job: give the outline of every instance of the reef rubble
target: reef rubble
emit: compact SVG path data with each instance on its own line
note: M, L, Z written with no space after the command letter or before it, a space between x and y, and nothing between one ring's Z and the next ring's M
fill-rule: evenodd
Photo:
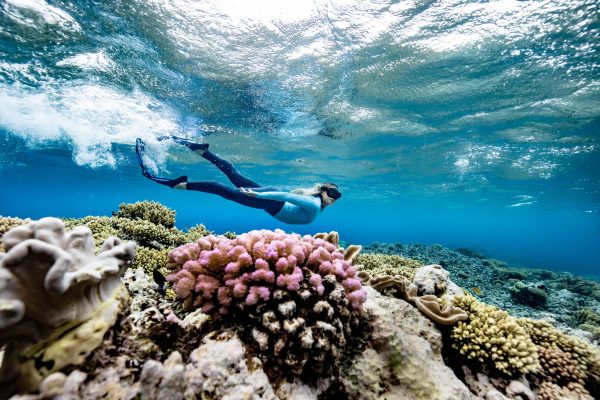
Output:
M333 232L302 236L281 231L255 231L239 234L216 235L200 225L186 232L175 229L175 212L157 203L122 204L112 217L88 217L77 220L44 219L36 221L0 218L4 247L0 248L0 318L1 369L19 377L17 385L0 384L0 399L25 400L60 399L341 399L465 400L469 399L530 400L590 400L600 387L600 352L590 332L598 326L593 287L584 287L578 279L561 277L541 289L529 276L505 265L486 265L488 277L515 276L502 286L503 296L490 295L489 282L458 274L465 264L481 267L484 260L473 255L423 247L420 258L402 246L347 246ZM19 336L25 325L16 323L33 314L29 305L21 314L15 300L28 304L18 293L31 293L25 297L55 292L50 272L67 259L67 273L94 278L101 290L85 290L82 301L69 295L70 310L80 310L64 317L64 306L51 325L30 328L40 335ZM585 298L585 305L576 316L589 334L579 335L556 326L544 311L556 304L553 295L562 290ZM524 316L513 312L515 305L532 310ZM45 313L56 313L54 299ZM46 243L28 247L28 239ZM511 302L508 312L497 303ZM13 276L30 277L15 283ZM473 292L474 283L485 296ZM535 289L548 291L544 299Z

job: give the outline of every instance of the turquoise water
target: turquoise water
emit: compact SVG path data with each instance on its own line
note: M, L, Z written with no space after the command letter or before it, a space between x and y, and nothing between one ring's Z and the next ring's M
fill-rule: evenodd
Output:
M600 83L598 1L443 1L437 2L341 1L251 2L236 1L79 1L5 0L0 3L0 215L22 217L107 215L121 203L155 199L176 210L179 228L203 223L216 232L277 228L304 233L337 230L347 242L368 244L374 241L439 243L452 247L469 247L488 256L527 266L597 275L600 267ZM134 157L134 138L144 138L158 176L227 181L208 162L178 146L155 140L168 133L208 142L214 152L234 162L240 171L264 185L294 188L328 180L340 184L344 197L309 226L287 226L256 210L247 209L210 195L172 190L143 178Z

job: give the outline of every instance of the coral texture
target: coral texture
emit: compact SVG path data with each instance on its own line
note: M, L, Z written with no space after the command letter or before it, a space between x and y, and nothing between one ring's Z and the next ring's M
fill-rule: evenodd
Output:
M437 324L450 326L455 324L460 321L468 319L467 313L463 310L449 302L446 302L443 306L440 304L441 300L434 295L428 295L418 296L417 293L418 292L417 285L412 284L406 293L406 300L415 304L418 309L426 316Z
M132 204L126 203L121 203L119 206L119 211L113 212L113 216L130 219L139 219L148 221L156 225L161 225L167 228L172 228L175 224L175 218L176 212L157 202L147 201L137 202Z
M579 383L579 378L583 379L586 387L592 393L597 393L600 389L600 350L596 347L580 339L564 334L547 322L528 319L521 319L519 322L530 336L532 340L538 347L550 350L557 350L565 354L559 359L556 352L552 353L555 357L551 365L565 365L567 356L569 365L576 365L580 373L570 375L576 381L572 383ZM563 383L564 372L551 379L546 379L555 384L559 384ZM561 372L561 369L556 369L557 373Z
M516 318L512 317L507 313L492 306L479 302L472 296L454 297L453 304L468 313L468 321L459 323L451 331L452 346L468 359L490 367L507 376L529 373L539 369L539 365L537 349L527 332L519 323Z
M56 330L64 330L88 319L102 302L109 298L120 283L120 277L130 264L135 254L135 245L131 243L123 244L117 237L109 238L102 246L99 253L95 256L95 246L90 230L80 226L67 234L62 220L52 218L43 219L13 228L3 236L3 242L8 251L0 256L0 346L6 345L5 353L0 375L3 381L12 380L18 373L21 354L25 349L56 334Z
M0 216L0 238L8 231L12 228L21 225L31 222L29 219L22 220L24 219L9 217L4 217ZM7 251L3 243L0 243L0 253Z
M545 290L536 286L531 285L527 285L520 281L517 281L514 286L509 289L512 298L515 302L533 307L541 307L545 306L548 300L548 295Z
M267 376L262 369L261 361L255 357L247 357L240 339L233 335L223 335L212 334L205 336L203 343L188 355L185 363L180 352L174 351L162 362L155 360L148 360L143 364L139 378L134 382L130 381L133 374L122 356L117 357L119 362L95 375L76 370L67 375L61 372L55 373L46 378L41 386L39 395L28 395L13 397L13 400L82 399L90 400L103 399L118 399L177 400L201 398L206 400L229 399L254 399L277 400Z
M331 274L344 288L346 298L354 309L359 309L366 298L360 280L356 278L356 269L344 260L344 255L331 243L307 235L303 237L296 234L287 234L280 230L273 231L261 230L240 235L233 239L211 235L201 238L197 242L184 245L173 250L169 255L170 260L168 267L173 271L166 279L173 283L173 289L188 307L200 307L203 311L208 313L216 311L223 315L228 314L233 307L244 308L270 299L273 289L285 288L289 291L298 291L302 282L309 282L312 290L320 296L324 291L323 278Z
M400 276L405 277L410 281L412 281L415 273L415 270L423 265L421 262L403 257L398 255L390 255L371 253L364 254L363 252L356 260L355 264L362 266L362 270L366 272L372 277L387 276Z
M188 308L199 307L219 320L247 322L245 329L250 339L261 352L273 356L285 368L280 370L297 375L305 372L319 375L331 370L343 352L347 341L353 337L352 330L359 326L357 316L366 298L366 293L356 275L356 271L344 257L348 254L355 255L357 251L354 247L345 253L323 239L275 231L261 230L240 235L232 240L224 237L208 236L173 250L170 254L169 268L174 271L166 277L173 285L174 290Z
M368 299L364 306L366 313L370 316L373 333L366 348L354 360L352 365L346 373L342 382L345 392L330 398L421 400L463 400L476 398L468 389L443 362L441 353L442 343L442 336L439 330L415 308L403 300L380 295L374 289L367 287Z

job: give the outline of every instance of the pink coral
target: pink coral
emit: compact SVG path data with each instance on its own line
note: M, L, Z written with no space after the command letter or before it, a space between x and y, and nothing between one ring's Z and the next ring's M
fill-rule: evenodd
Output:
M317 295L322 296L324 292L323 277L330 274L342 285L346 293L346 298L353 308L360 309L366 299L366 295L359 280L355 278L356 271L337 249L334 245L322 239L316 239L308 235L287 234L281 230L256 230L238 236L234 239L211 235L201 238L196 242L183 245L170 252L168 266L171 272L166 279L172 284L177 295L184 299L184 304L189 307L201 307L204 312L214 311L226 315L231 308L237 304L243 307L257 304L261 301L269 301L272 291L278 288L284 288L289 291L298 291L305 279Z

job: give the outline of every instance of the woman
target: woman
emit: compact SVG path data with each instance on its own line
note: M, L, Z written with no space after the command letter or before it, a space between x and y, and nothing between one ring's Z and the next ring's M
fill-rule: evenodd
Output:
M280 191L271 187L262 187L257 183L243 176L227 161L220 158L208 150L209 145L196 143L176 136L158 137L158 140L170 139L185 146L209 161L225 174L235 186L235 188L228 187L217 182L211 181L188 182L187 176L171 179L155 177L143 163L144 143L140 138L136 139L136 155L144 176L156 182L176 189L191 190L214 194L243 205L264 210L279 221L290 224L310 224L324 208L335 203L341 196L338 186L332 183L321 183L307 189L297 189L290 192Z

